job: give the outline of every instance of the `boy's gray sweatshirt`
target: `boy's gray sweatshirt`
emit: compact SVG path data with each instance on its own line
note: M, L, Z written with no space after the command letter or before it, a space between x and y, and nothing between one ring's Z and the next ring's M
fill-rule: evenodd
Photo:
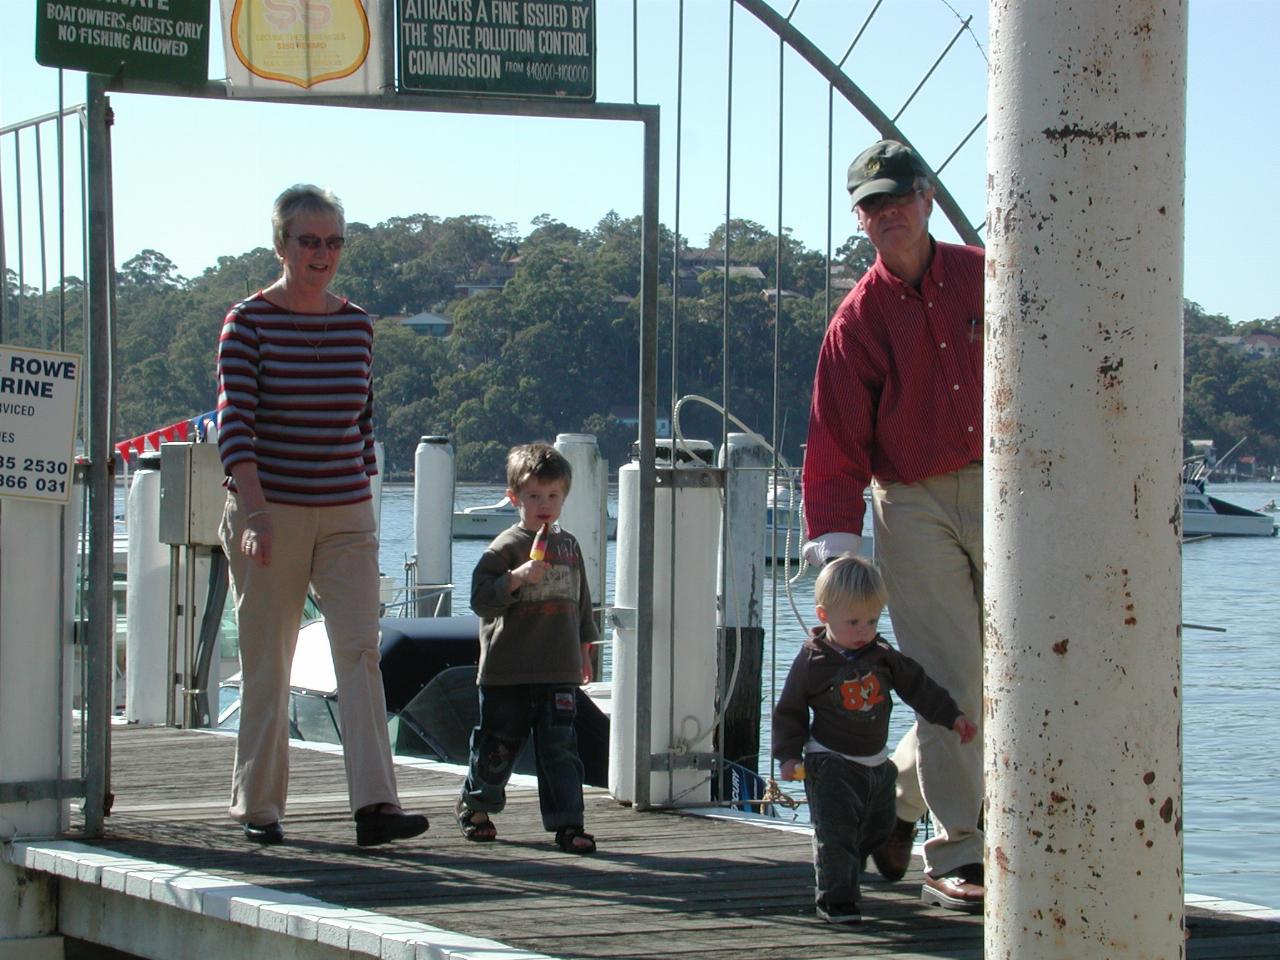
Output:
M472 577L471 607L481 619L478 682L483 685L508 685L532 683L578 684L582 681L581 644L595 642L598 636L591 608L591 598L581 551L574 536L556 526L548 538L546 560L550 565L540 584L527 584L512 592L509 572L527 561L535 534L516 524L496 536L478 562Z

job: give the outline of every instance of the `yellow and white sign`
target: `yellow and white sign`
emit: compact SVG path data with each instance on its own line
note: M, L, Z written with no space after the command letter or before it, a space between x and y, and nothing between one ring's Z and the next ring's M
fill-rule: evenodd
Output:
M380 22L382 0L221 0L224 47L231 95L248 96L354 95L379 93L385 83Z
M4 496L67 503L72 488L78 391L81 356L0 344L0 497Z

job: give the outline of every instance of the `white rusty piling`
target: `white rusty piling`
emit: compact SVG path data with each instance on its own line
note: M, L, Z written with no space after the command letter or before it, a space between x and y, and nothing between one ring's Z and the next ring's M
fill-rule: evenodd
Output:
M1180 758L1180 556L1181 350L1186 4L1127 0L1048 4L990 0L991 69L989 91L985 509L987 865L986 952L991 960L1180 958L1184 952Z

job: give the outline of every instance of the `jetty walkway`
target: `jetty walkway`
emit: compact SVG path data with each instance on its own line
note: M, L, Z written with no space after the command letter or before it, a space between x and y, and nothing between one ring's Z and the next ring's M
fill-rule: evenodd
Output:
M467 843L452 821L461 767L401 760L397 772L404 805L432 817L431 831L419 839L367 850L355 847L340 756L333 750L293 747L287 842L274 848L249 845L225 813L234 742L226 735L162 728L115 727L113 731L112 782L114 805L103 839L90 842L17 840L4 854L29 869L59 877L59 928L65 934L133 953L176 959L201 957L420 960L533 960L537 958L670 958L678 960L869 958L978 960L982 955L982 917L937 910L919 902L920 863L897 885L871 880L864 885L864 925L842 929L813 919L810 838L805 828L764 826L735 819L630 810L598 790L587 791L587 826L601 844L594 858L560 853L539 824L536 791L525 778L511 789L508 810L497 817L498 843ZM1187 956L1193 960L1280 957L1280 911L1189 896Z

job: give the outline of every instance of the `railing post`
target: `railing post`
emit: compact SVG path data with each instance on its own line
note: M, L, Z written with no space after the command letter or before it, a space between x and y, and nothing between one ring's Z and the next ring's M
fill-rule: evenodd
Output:
M109 750L114 629L112 601L114 512L114 452L111 440L112 362L110 310L112 277L109 107L102 78L87 75L87 108L89 249L88 411L89 501L88 562L85 574L88 585L86 654L88 662L84 719L86 795L85 802L85 832L90 837L101 836L109 799Z

